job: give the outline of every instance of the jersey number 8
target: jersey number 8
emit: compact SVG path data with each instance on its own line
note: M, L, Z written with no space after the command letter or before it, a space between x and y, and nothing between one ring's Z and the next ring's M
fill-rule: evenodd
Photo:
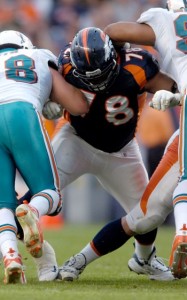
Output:
M6 78L9 79L19 82L22 82L32 84L36 83L38 79L37 74L34 70L35 69L35 65L34 60L29 57L25 55L19 55L15 56L6 60L5 65L6 71L5 69Z

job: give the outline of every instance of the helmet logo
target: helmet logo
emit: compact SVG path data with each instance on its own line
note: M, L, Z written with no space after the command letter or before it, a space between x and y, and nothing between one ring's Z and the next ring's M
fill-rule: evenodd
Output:
M19 35L21 40L21 44L23 44L25 41L22 34L20 33L17 34Z
M110 36L106 35L105 42L105 47L104 45L105 53L105 61L108 61L110 59L111 53L112 51L113 53L113 47L112 42L109 37Z

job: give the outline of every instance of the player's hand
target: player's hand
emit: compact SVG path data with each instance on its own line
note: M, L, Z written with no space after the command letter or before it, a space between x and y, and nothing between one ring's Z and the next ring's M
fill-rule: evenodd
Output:
M114 46L116 51L119 51L124 48L126 50L132 49L131 48L131 44L127 42L123 43L125 42L120 43L116 42L115 41Z
M167 108L177 106L177 105L181 105L181 101L183 97L182 98L182 94L178 93L175 94L169 91L164 90L160 90L155 93L152 99L149 103L149 106L157 110L165 111Z
M131 49L131 44L127 42L124 43L124 48L127 49Z
M46 102L43 108L42 113L44 117L45 118L49 120L57 119L61 117L63 113L63 109L61 105L51 101L47 101L49 102Z

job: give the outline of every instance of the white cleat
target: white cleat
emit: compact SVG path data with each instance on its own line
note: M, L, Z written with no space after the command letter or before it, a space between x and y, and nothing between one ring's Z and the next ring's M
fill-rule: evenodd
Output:
M166 266L160 258L156 257L156 249L154 248L147 261L141 260L140 261L135 253L132 258L128 261L128 266L130 270L138 274L140 274L147 275L151 280L164 281L170 281L175 280L175 279L171 272L170 268Z
M26 278L24 272L22 263L21 258L21 256L17 256L19 257L13 258L4 257L4 260L3 258L5 268L4 271L4 283L6 284L17 283L26 284Z
M28 251L34 257L41 257L42 255L43 234L40 227L39 220L34 210L30 205L26 204L20 204L16 209L16 216L23 230L24 234L24 244L25 244Z
M46 241L44 240L42 248L42 252L43 252L42 256L39 258L33 258L35 263L37 267L38 278L40 282L45 281L52 281L56 279L58 274L58 266L57 264L55 252L51 245Z
M86 257L81 253L79 254L75 254L77 255L73 256L60 267L59 266L59 271L57 279L64 281L73 281L79 278L79 275L82 273L86 266Z
M187 276L187 230L180 230L178 234L175 237L173 242L172 249L170 256L169 264L171 269L171 271L175 278L181 279L182 278L186 278Z

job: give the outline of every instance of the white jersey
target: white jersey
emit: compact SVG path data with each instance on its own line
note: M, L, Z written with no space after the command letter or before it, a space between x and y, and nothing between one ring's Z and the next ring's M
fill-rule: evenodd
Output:
M42 110L43 106L48 99L50 95L52 86L52 76L48 65L48 61L52 61L56 64L57 59L49 50L41 49L22 49L10 51L6 51L9 49L5 49L5 51L1 50L0 55L0 104L3 104L18 101L24 101L32 103L40 113Z
M152 27L156 37L155 48L159 53L161 57L161 69L167 73L177 82L179 90L182 91L187 85L187 45L186 41L187 37L187 26L186 28L187 20L187 12L171 12L166 9L158 8L150 9L143 13L137 21L139 23L145 23Z

